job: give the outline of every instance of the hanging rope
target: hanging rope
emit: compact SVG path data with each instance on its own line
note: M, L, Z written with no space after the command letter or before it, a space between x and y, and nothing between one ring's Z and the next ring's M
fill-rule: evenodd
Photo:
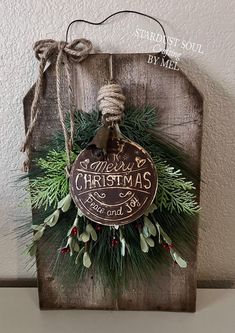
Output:
M118 84L113 83L102 86L98 93L98 96L97 101L99 104L99 110L101 111L103 118L104 122L111 124L118 122L122 119L124 108L125 97L122 92L122 89L119 84Z
M29 171L29 165L30 151L34 129L40 113L40 106L39 104L42 93L43 85L43 79L44 71L48 61L56 58L56 87L59 118L62 127L65 141L65 146L67 158L67 170L69 171L71 164L71 152L73 144L74 130L74 114L73 99L71 65L73 63L78 63L84 60L89 54L92 48L92 43L88 40L81 38L82 39L77 39L70 43L61 41L59 42L49 39L45 40L41 40L35 43L34 48L36 58L40 61L38 78L35 87L33 102L31 106L30 121L21 151L27 153L27 159L24 163L23 167L24 171ZM61 96L62 82L62 71L64 65L68 84L69 103L70 125L70 130L68 131L65 124L65 116L64 114Z

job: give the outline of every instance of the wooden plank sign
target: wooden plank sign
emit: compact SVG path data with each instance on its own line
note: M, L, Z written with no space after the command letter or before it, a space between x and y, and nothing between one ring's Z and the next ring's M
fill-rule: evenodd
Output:
M195 311L196 291L196 244L194 250L194 254L186 269L180 269L176 264L156 272L154 282L147 281L140 283L133 278L130 289L114 300L110 292L103 287L96 279L92 271L86 280L72 287L69 283L65 284L52 275L50 267L51 260L60 246L56 241L50 246L49 252L39 244L37 256L38 280L40 304L42 309L98 309L121 310L157 310L180 311ZM175 70L148 63L148 54L113 54L113 71L115 80L121 84L126 98L126 107L131 106L142 108L148 105L155 107L163 120L169 134L175 137L179 143L189 155L190 168L200 173L201 127L203 105L202 98L197 90L180 70ZM78 65L74 65L73 72L73 88L77 110L88 112L95 109L98 90L103 86L109 77L109 54L92 54L85 61ZM45 88L43 97L40 103L41 111L34 133L33 148L37 151L51 138L56 129L60 129L60 125L57 111L55 66L52 64L46 71L44 75ZM33 86L24 98L24 110L26 129L29 123L30 110L34 89ZM83 156L76 163L86 171L90 168L90 161L89 156ZM84 185L82 176L75 179L78 175L74 170L74 184L79 188ZM64 106L68 105L66 84L64 84ZM101 212L97 215L97 222L103 223L103 216ZM150 170L152 166L150 159L146 165L146 172ZM143 151L138 164L147 157ZM121 223L125 223L125 219L121 220L117 213L116 217ZM150 192L148 196L150 202L154 193ZM76 191L72 195L79 201ZM141 196L139 200L144 200L144 196ZM89 216L89 208L85 207Z

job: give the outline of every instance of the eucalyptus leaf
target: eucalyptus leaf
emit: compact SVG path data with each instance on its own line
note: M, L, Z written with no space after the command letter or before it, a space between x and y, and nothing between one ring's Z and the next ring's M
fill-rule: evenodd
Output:
M53 220L53 214L55 213L53 213L51 214L44 219L44 223L47 224L52 218Z
M74 221L73 226L78 226L79 219L77 215Z
M161 234L167 244L170 245L172 244L171 238L164 232L162 228L161 229Z
M32 257L36 256L37 246L38 245L34 242L33 242L28 251L29 255Z
M60 209L62 208L67 197L66 195L65 197L60 200L57 205L57 208Z
M94 229L93 228L91 224L87 224L86 227L87 234L88 233L92 233L90 232Z
M142 233L140 233L140 245L142 252L147 253L149 251L149 247Z
M125 242L125 246L129 254L131 255L131 252L130 247L127 242L126 244Z
M45 228L44 226L43 228L39 230L35 233L33 237L33 241L38 241L43 235Z
M86 231L84 232L80 235L81 242L82 241L85 243L89 241L90 237L90 233L87 233Z
M157 222L156 225L158 232L158 241L160 245L161 243L161 233L160 226Z
M32 225L31 228L35 231L40 230L45 226L42 224L38 225Z
M154 247L155 244L153 239L149 237L147 238L145 238L145 239L147 243L150 247Z
M61 212L57 209L51 216L51 217L46 223L47 225L51 227L55 226L59 219L60 213Z
M75 264L77 264L80 257L84 251L84 247L82 247L78 253L75 260Z
M78 207L77 210L77 214L80 218L81 217L84 215L80 209Z
M93 241L97 241L97 234L95 230L91 224L88 224L86 227L86 232L91 235L91 237Z
M73 249L75 252L79 252L80 251L80 247L77 241L75 241L74 244Z
M70 194L68 194L65 198L64 202L61 208L61 209L63 212L67 212L69 210L71 203L72 200Z
M146 238L150 236L149 230L147 226L145 224L143 228L143 233Z
M83 265L87 268L89 268L91 265L91 260L89 255L88 252L85 252L83 256Z
M121 254L124 258L125 254L126 243L124 238L122 238L121 241Z
M170 238L164 231L161 226L157 223L156 224L156 225L158 229L159 231L160 229L160 233L163 238L168 245L171 245L172 243L171 239Z
M93 241L97 241L97 237L98 239L96 231L93 229L91 232L91 237Z
M72 256L74 251L74 244L75 242L73 238L71 237L69 237L68 240L67 245L69 246L70 250L70 256Z
M179 267L184 268L188 267L187 266L187 262L175 251L171 249L170 252L173 259L179 266Z
M146 215L144 218L144 222L145 226L149 229L149 231L152 236L156 236L157 232L156 227L154 225Z

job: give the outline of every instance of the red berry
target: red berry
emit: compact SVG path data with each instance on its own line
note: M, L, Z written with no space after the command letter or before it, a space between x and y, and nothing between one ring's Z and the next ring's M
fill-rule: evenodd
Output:
M117 239L113 238L111 241L111 243L112 247L116 247L118 245L119 241Z
M60 254L64 254L70 252L70 251L69 247L63 247L65 248L61 248L60 252L62 253Z
M96 231L100 231L101 230L101 226L100 225L96 225L95 228Z
M166 243L163 243L162 245L165 250L169 252L171 247L172 246Z
M75 226L74 226L71 231L71 235L73 236L77 236L78 228Z

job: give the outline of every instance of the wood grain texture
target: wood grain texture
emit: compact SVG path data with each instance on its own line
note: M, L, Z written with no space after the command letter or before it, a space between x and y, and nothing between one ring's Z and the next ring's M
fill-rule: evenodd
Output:
M187 269L183 270L177 266L173 265L160 272L156 272L156 277L154 283L138 283L133 281L130 290L121 296L115 303L109 292L96 282L95 276L91 272L90 277L83 283L79 283L73 290L70 284L64 285L50 274L50 256L54 256L60 244L47 244L50 248L49 255L45 248L39 247L37 257L39 296L41 309L67 309L71 308L82 309L155 310L195 312L196 292L196 246L194 256ZM148 54L115 54L113 58L114 77L122 85L126 100L126 106L142 107L148 105L154 106L160 114L162 125L189 154L191 167L200 172L201 128L203 103L199 93L182 72L147 63ZM76 104L78 109L88 112L96 108L96 99L99 88L106 83L109 76L109 54L96 54L90 56L82 63L74 67L73 86ZM33 143L33 149L38 150L50 139L54 131L60 127L57 108L55 84L55 72L54 65L50 65L45 74L45 84L43 97L41 101L41 114L35 132ZM24 109L26 129L27 129L34 86L24 98ZM63 98L65 112L67 105L66 82L65 81Z

